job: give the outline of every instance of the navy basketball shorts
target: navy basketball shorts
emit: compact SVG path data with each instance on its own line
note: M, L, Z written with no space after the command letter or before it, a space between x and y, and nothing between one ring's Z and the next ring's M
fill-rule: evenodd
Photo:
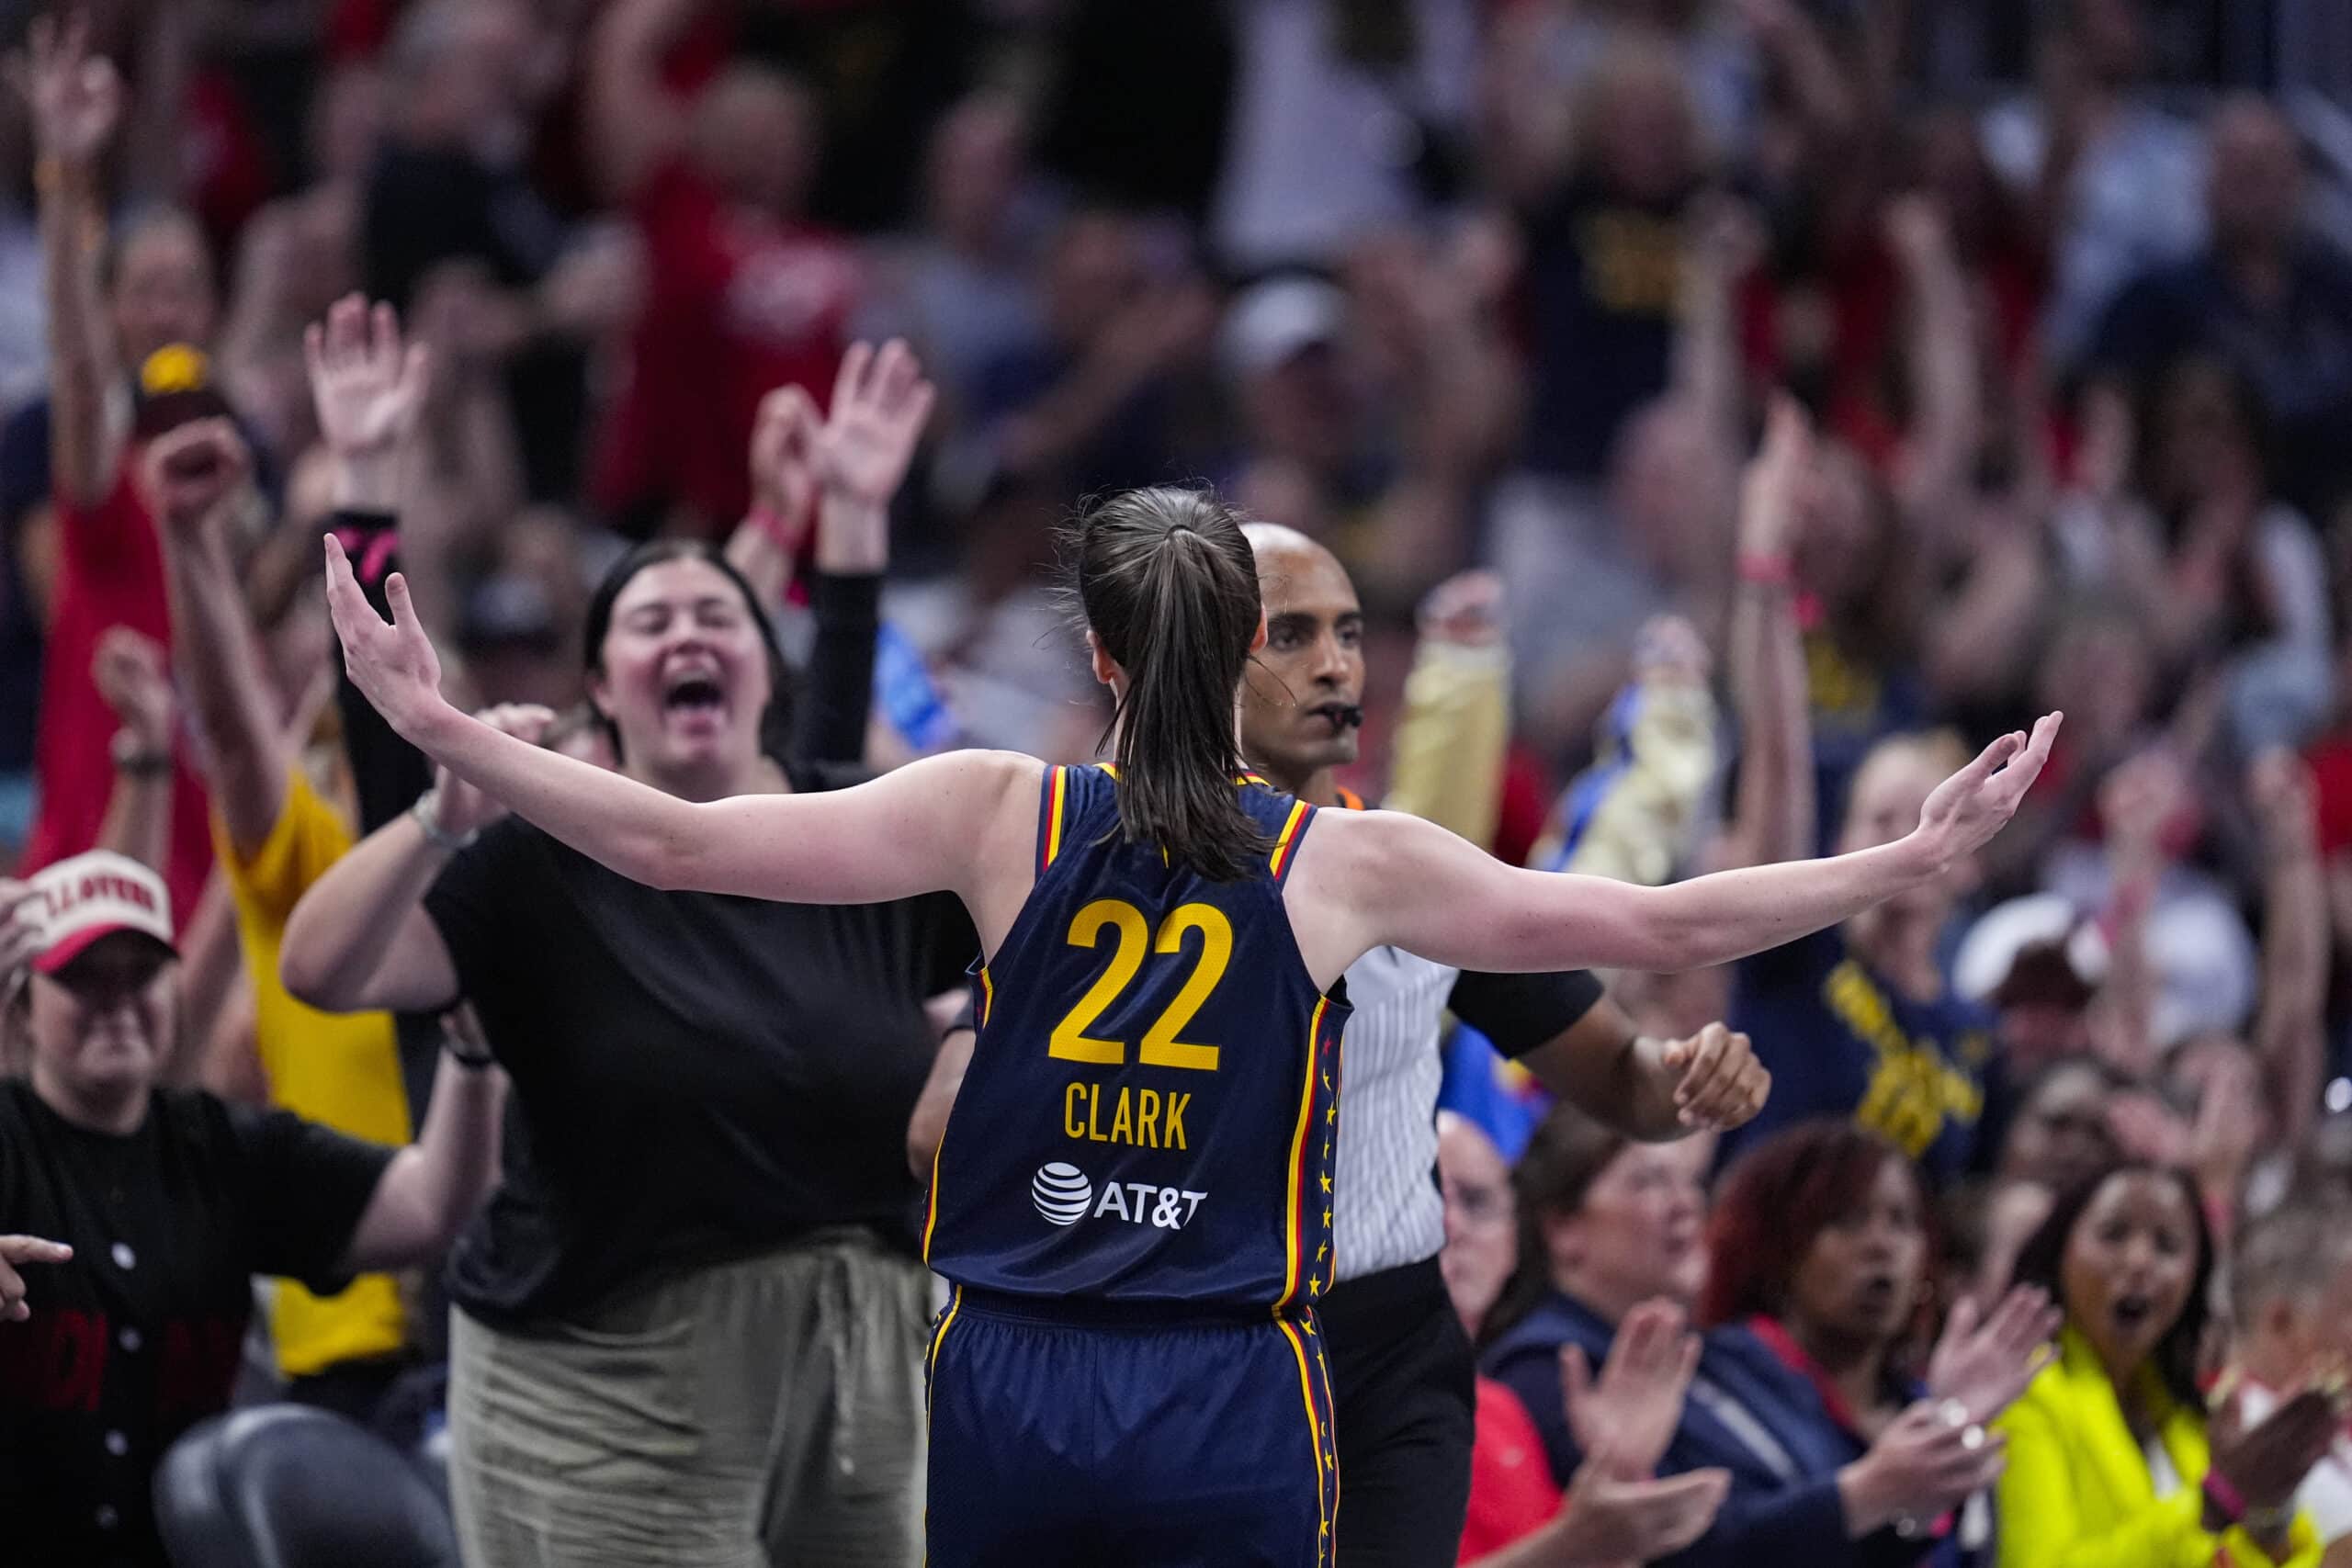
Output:
M927 1523L929 1568L1329 1568L1340 1488L1328 1376L1313 1317L1179 1315L1167 1307L1143 1312L1111 1303L1023 1298L958 1288L938 1319L929 1358L930 1438Z

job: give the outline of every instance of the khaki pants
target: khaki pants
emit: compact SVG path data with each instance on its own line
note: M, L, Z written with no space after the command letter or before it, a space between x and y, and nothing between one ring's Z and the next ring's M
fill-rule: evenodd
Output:
M600 1309L591 1320L550 1325L527 1336L500 1332L453 1310L449 1405L452 1495L469 1568L776 1568L800 1563L900 1568L921 1562L924 1432L921 1365L930 1291L926 1270L859 1233L835 1232L776 1254L680 1276Z

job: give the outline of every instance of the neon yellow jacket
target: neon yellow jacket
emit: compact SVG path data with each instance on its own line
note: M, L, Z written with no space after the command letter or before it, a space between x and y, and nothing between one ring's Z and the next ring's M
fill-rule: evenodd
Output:
M2183 1484L2173 1495L2158 1500L2145 1457L2127 1426L2112 1384L2089 1343L2070 1326L2062 1335L2061 1356L1996 1424L2007 1438L2007 1464L1998 1485L1998 1568L2318 1568L2323 1549L2310 1520L2299 1514L2292 1528L2290 1555L2274 1560L2240 1528L2217 1535L2203 1529L2201 1483L2211 1461L2202 1412L2180 1406L2164 1393L2154 1369L2142 1369L2147 1408L2158 1415L2158 1437Z

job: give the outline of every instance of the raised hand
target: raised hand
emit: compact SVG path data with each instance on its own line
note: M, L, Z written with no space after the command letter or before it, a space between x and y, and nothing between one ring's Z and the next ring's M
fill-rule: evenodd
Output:
M790 555L806 534L818 487L816 444L825 423L811 396L799 385L786 385L767 392L758 410L750 451L751 481L755 505L766 515L761 521L778 547Z
M935 399L934 387L922 378L920 363L903 340L892 339L877 354L865 343L852 344L838 372L831 403L816 443L816 471L827 497L875 508L887 507L903 479Z
M414 728L446 705L439 691L441 672L438 659L417 617L403 574L392 573L384 585L393 617L389 625L377 614L356 580L352 566L339 540L331 533L324 536L329 609L352 681L397 732L413 740Z
M99 639L93 663L93 678L98 692L142 752L153 755L167 752L171 744L175 705L164 649L155 640L127 626L109 627Z
M2247 792L2267 849L2277 861L2305 859L2317 852L2316 789L2311 769L2292 750L2274 747L2254 759L2247 771Z
M2064 716L2053 712L2038 720L2030 737L2015 731L1996 740L1974 760L1938 786L1926 801L1915 837L1932 853L1936 865L1942 868L1984 846L2009 820L2047 761Z
M1989 1423L2018 1398L2056 1355L2052 1342L2064 1315L2039 1288L2021 1286L2011 1290L1982 1321L1973 1299L1963 1296L1954 1306L1928 1361L1928 1386L1932 1397L1959 1404L1971 1423Z
M24 1264L60 1264L70 1260L74 1252L69 1246L22 1235L0 1235L0 1322L23 1322L31 1316L25 1282L17 1269Z
M1742 555L1762 561L1785 561L1792 545L1804 492L1814 468L1815 451L1811 423L1801 404L1785 392L1772 398L1762 445L1743 473L1739 508L1738 547Z
M1728 1492L1729 1472L1719 1469L1702 1470L1659 1480L1623 1481L1611 1472L1611 1455L1605 1449L1588 1457L1573 1477L1559 1515L1551 1526L1543 1562L1550 1568L1565 1568L1654 1562L1681 1550L1706 1533Z
M506 807L442 768L436 769L431 808L435 824L443 833L458 838L474 832L506 815ZM542 741L556 717L552 710L535 704L501 705L477 713L476 717L495 729L537 745Z
M1881 1433L1866 1454L1839 1472L1838 1484L1849 1528L1860 1535L1905 1518L1924 1522L1953 1507L1996 1480L2005 1464L2005 1438L1973 1421L1954 1401L1923 1400L1912 1404Z
M21 881L0 876L0 979L14 976L44 945L46 897Z
M250 474L251 456L232 420L215 416L177 426L148 445L141 458L141 477L153 510L173 535L196 535L241 489Z
M28 31L28 51L9 57L6 72L12 87L29 107L37 148L41 154L78 167L89 165L104 151L122 118L122 83L110 60L89 53L87 17L74 11L60 25L56 16L36 16Z
M1571 1434L1588 1456L1588 1467L1605 1455L1610 1474L1622 1481L1645 1480L1653 1474L1679 1422L1685 1394L1701 1354L1698 1336L1689 1332L1681 1308L1661 1299L1637 1304L1623 1320L1598 1382L1593 1380L1581 1348L1567 1346L1560 1355L1564 1404Z
M2341 1396L2327 1387L2314 1385L2290 1395L2256 1426L2245 1422L2241 1397L2236 1393L2221 1401L2208 1423L2212 1468L2255 1509L2276 1510L2290 1503L2306 1475L2330 1450L2345 1417Z
M426 386L427 355L423 344L404 344L397 312L390 303L369 304L356 292L334 302L323 323L312 323L304 332L305 359L322 439L336 457L347 461L387 456L396 451L416 425Z
M1680 1122L1692 1131L1726 1131L1747 1122L1761 1110L1769 1094L1772 1076L1756 1058L1748 1035L1731 1032L1720 1022L1707 1024L1695 1038L1666 1043L1658 1055L1660 1068L1676 1076L1673 1098Z
M1503 630L1504 585L1499 575L1489 570L1475 570L1458 573L1436 585L1422 601L1419 610L1419 634L1424 640L1463 647L1493 647L1500 641Z

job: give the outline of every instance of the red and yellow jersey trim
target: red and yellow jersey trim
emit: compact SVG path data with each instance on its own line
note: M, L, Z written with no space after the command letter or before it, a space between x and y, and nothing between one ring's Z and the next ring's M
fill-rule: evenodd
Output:
M1295 801L1276 840L1269 861L1270 872L1277 882L1282 879L1302 825L1306 819L1311 808L1303 801Z
M1307 1241L1313 1198L1307 1191L1311 1166L1307 1155L1317 1098L1316 1089L1320 1068L1318 1042L1329 998L1320 997L1311 1016L1298 1113L1286 1174L1285 1270L1283 1289L1273 1306L1279 1314L1298 1298L1301 1279L1308 1258Z
M1051 770L1051 777L1044 793L1044 801L1041 809L1039 874L1052 865L1058 854L1061 844L1068 793L1068 769L1057 766Z

